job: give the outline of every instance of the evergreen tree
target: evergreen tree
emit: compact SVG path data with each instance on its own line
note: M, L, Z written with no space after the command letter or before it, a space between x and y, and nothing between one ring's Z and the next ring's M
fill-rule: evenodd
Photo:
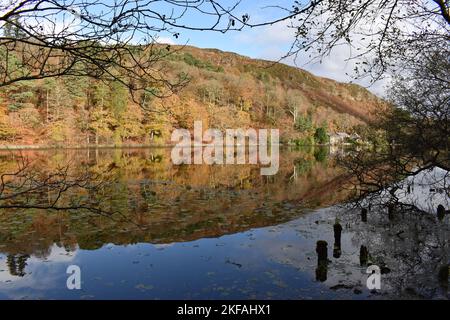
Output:
M129 92L126 86L117 81L113 81L110 86L110 92L109 96L110 96L109 102L111 110L115 118L119 120L122 114L126 109L128 102L128 94Z
M110 139L113 134L112 128L117 127L117 122L107 110L100 106L96 106L91 112L89 122L89 129L93 131L95 135L95 142L98 146L100 138L105 139Z
M322 126L317 128L316 129L314 136L316 142L320 144L325 144L329 142L329 136L328 136L326 128Z

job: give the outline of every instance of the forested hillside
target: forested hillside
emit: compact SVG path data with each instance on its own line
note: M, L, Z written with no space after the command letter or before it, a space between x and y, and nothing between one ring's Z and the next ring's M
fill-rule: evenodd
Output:
M128 87L117 81L108 82L73 76L19 82L0 88L0 145L76 146L91 145L164 144L170 142L170 131L175 128L192 128L194 120L202 120L205 128L279 128L281 132L281 141L285 143L309 144L321 139L317 132L354 131L357 126L364 125L383 102L365 89L357 85L339 83L329 79L317 77L305 71L282 64L250 59L236 54L207 49L170 47L161 46L161 50L172 51L159 64L167 78L182 77L189 80L184 87L171 96L158 98L150 93L143 93L138 96L131 94ZM156 95L158 88L154 88Z

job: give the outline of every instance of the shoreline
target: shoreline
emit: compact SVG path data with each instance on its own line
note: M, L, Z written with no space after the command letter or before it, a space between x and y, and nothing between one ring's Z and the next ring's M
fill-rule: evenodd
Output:
M0 151L9 150L43 150L66 149L119 149L142 148L164 148L183 147L176 144L123 144L121 145L0 145ZM350 146L352 144L317 144L299 145L288 143L280 143L276 145L283 147L309 147L313 146L320 147L346 146ZM208 144L196 144L192 145L186 145L186 147L206 147L211 146ZM247 143L244 147L248 147ZM228 145L224 145L225 148Z
M173 145L167 144L156 144L152 145L144 144L124 144L122 145L66 145L68 146L60 145L0 145L0 150L42 150L65 149L110 149L131 148L166 148L173 147Z

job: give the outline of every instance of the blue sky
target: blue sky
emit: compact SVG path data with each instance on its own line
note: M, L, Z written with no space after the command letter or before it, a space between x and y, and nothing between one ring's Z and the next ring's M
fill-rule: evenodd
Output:
M224 33L209 31L191 31L186 29L172 30L181 34L177 39L169 33L158 33L159 41L165 43L186 44L202 48L216 48L224 51L228 51L255 58L277 61L287 53L295 38L295 29L287 27L291 21L284 21L273 25L254 28L246 28L241 31L230 31ZM292 57L283 60L284 63L305 69L316 75L329 78L343 82L353 81L367 87L368 81L356 81L346 74L352 74L354 62L345 62L349 55L349 49L344 46L338 46L329 56L322 59L321 63L310 63L307 54L299 55L295 61ZM290 8L295 0L241 0L233 12L237 16L249 14L251 24L275 20L286 15L286 11L280 8ZM192 9L176 22L192 27L211 27L216 17L198 13ZM160 0L154 2L150 1L146 9L154 10L160 14L164 14L169 17L172 11L180 12L183 2L176 2L179 6ZM88 10L103 12L105 10L110 12L107 6L109 0L104 0ZM367 89L381 96L384 92L383 87L386 82L380 82ZM228 9L240 0L217 0L223 7ZM146 22L151 26L161 27L161 21L158 17L154 19L146 18ZM211 10L210 3L204 0L202 9ZM228 18L224 17L222 28L228 24ZM77 0L73 3L83 3L82 0ZM128 5L132 7L134 2L130 1ZM78 23L74 22L75 30ZM140 38L139 34L132 37ZM145 32L140 35L145 37Z
M283 22L272 26L266 26L252 29L248 28L241 31L230 31L224 34L217 32L180 30L180 36L177 40L169 35L160 34L161 42L172 42L178 44L186 44L202 48L216 48L221 50L235 52L246 56L271 60L278 60L287 52L294 38L294 30L288 27L288 22ZM345 61L349 54L348 48L340 47L333 51L330 56L323 59L322 63L309 63L306 56L301 56L295 61L291 58L285 59L284 63L297 66L314 74L344 82L353 81L367 87L368 82L363 80L356 81L345 73L351 74L353 67L353 63ZM241 15L248 12L252 23L276 19L285 13L281 9L272 7L276 5L288 8L292 6L293 0L242 0L234 13ZM200 26L208 25L209 21L205 20L205 16L192 15L185 15L183 22L190 25ZM385 82L381 82L367 88L378 95L383 95ZM219 1L225 7L233 5L233 0Z
M224 34L217 32L198 32L186 30L180 30L181 38L176 42L180 43L188 40L189 44L205 48L217 48L229 51L237 52L249 56L259 55L261 50L266 48L258 48L261 43L251 45L246 41L241 41L246 37L260 37L265 28L252 29L248 28L242 31L230 31ZM288 6L294 1L288 0L269 1L241 0L241 2L234 12L239 16L246 13L250 14L250 19L252 23L267 21L283 16L283 12L279 9L267 7L275 3L279 5ZM185 22L190 25L206 25L214 20L207 21L204 16L191 15L186 17ZM231 6L235 1L233 0L227 0L219 2ZM282 44L288 49L288 41ZM289 32L288 28L285 28L286 34ZM278 41L277 45L281 45ZM225 24L228 21L224 20ZM284 35L280 34L281 38ZM289 40L293 39L291 36Z

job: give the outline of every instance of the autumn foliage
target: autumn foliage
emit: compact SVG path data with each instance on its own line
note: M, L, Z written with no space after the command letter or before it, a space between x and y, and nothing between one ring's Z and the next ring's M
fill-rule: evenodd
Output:
M103 81L82 77L68 76L21 82L0 88L0 144L61 146L90 145L163 144L170 142L170 132L175 128L186 128L191 129L195 120L202 120L205 128L280 128L282 142L312 141L318 127L322 132L351 131L354 126L366 123L382 101L358 85L339 83L329 79L317 77L305 71L279 63L252 59L218 50L161 46L161 50L167 50L173 52L158 63L168 79L184 77L190 81L182 89L168 97L157 97L160 89L157 85L137 92L132 92L119 81Z

